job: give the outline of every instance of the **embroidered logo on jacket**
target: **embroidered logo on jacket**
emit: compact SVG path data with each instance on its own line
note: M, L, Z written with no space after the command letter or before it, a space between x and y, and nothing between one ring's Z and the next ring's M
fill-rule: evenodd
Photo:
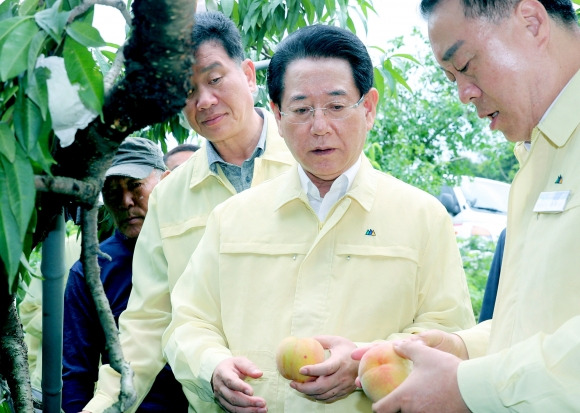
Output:
M563 183L563 179L562 175L559 175L556 180L555 183L556 184L561 184Z
M374 230L372 229L368 229L365 234L367 236L376 236L376 234Z

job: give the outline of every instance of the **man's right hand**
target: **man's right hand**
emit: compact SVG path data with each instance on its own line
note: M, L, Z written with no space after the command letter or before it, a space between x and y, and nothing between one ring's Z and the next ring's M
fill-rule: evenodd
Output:
M246 358L242 357L233 357L223 361L215 368L212 378L212 385L215 397L219 404L229 412L242 413L264 413L268 410L264 399L260 397L254 397L252 387L243 380L247 377L255 379L261 377L263 373L250 361Z

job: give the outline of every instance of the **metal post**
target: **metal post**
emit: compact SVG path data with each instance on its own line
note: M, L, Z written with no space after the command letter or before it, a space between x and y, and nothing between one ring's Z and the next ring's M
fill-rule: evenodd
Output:
M43 362L42 375L43 413L60 413L61 409L62 387L62 360L63 338L63 317L64 283L63 279L66 270L64 257L65 235L65 224L62 212L55 220L54 226L43 243L42 250L41 272L44 278L42 307L43 311L42 326L43 331L42 340L42 358Z

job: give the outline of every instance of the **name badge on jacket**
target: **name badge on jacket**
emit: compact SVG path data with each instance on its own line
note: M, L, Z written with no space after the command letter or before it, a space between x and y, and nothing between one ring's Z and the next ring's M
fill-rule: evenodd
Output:
M539 196L533 209L533 212L548 213L559 213L564 211L565 207L570 195L571 191L567 190L568 191L560 191L542 192Z

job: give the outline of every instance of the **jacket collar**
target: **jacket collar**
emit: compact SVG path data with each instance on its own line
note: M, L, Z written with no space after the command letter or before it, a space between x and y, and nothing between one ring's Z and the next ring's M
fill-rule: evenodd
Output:
M372 166L369 161L363 153L360 168L349 191L344 195L359 203L364 210L370 211L375 200L377 191L377 172ZM298 171L298 166L294 164L291 169L283 175L282 182L278 189L276 196L275 208L276 210L293 201L298 199L309 205L307 194L303 191Z
M292 156L286 146L285 142L278 133L277 124L273 114L265 109L260 109L267 119L266 149L264 153L254 161L263 160L285 164L290 164L294 163ZM195 152L189 165L192 170L191 173L190 188L195 187L210 177L216 177L223 180L222 176L211 172L209 168L209 161L207 153L207 149L208 141L204 139L199 150Z
M580 70L572 78L555 102L545 117L536 128L557 147L562 147L566 144L580 123L580 112L578 109L580 106L580 96L578 93L580 90ZM532 135L532 142L537 137L538 133L535 129Z

